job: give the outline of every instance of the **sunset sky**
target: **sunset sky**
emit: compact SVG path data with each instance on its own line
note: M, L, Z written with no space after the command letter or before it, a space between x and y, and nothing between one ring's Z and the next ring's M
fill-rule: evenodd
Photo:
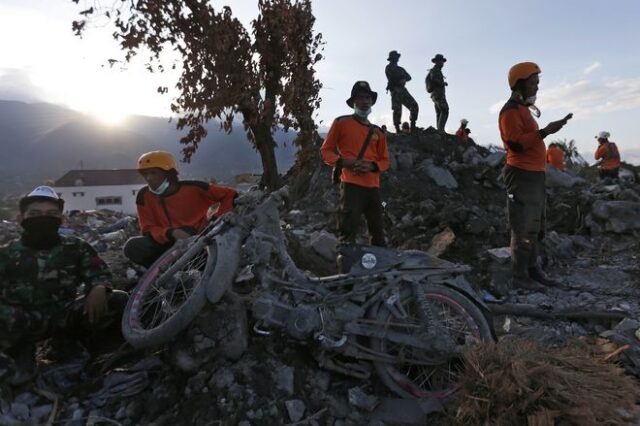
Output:
M400 63L414 78L407 86L420 105L419 126L435 125L433 106L424 88L424 79L435 53L443 53L449 59L443 71L449 83L448 98L451 110L447 130L453 133L461 118L468 118L474 139L481 144L498 144L497 113L509 94L506 79L508 69L514 63L527 60L538 62L542 69L538 106L542 111L541 126L572 111L575 117L556 138L577 139L579 149L590 161L596 144L594 136L599 130L608 130L621 149L623 157L640 164L639 131L632 126L640 117L640 25L640 0L624 0L607 2L592 0L540 1L532 2L505 0L461 1L318 0L313 2L317 31L322 32L325 40L324 59L318 66L318 75L324 86L321 93L323 101L317 117L327 127L334 117L351 112L344 102L354 81L361 79L368 80L380 96L371 118L375 123L391 125L390 97L385 92L384 69L388 52L395 49L401 53ZM143 60L127 65L127 70L105 67L106 59L119 56L108 25L89 29L83 40L72 35L71 22L82 8L67 0L3 0L0 4L0 99L58 103L96 116L115 124L128 114L169 116L170 96L156 94L157 85L173 86L176 74L151 75L143 69ZM239 19L248 25L257 12L257 1L253 0L213 1L213 5L228 4ZM402 119L409 119L406 109Z

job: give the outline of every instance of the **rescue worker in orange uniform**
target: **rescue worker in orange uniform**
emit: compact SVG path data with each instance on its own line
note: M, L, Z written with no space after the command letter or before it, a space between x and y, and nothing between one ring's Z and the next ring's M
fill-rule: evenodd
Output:
M467 127L468 123L468 120L463 118L460 122L460 126L456 132L456 136L460 141L465 142L469 139L469 135L470 131Z
M564 171L564 157L565 155L563 150L555 143L551 143L547 148L546 157L546 162L560 171Z
M377 99L377 93L372 91L367 81L357 81L353 87L347 105L354 110L353 114L338 117L333 122L321 148L322 161L331 166L342 165L339 222L339 241L344 242L355 242L362 214L366 218L371 245L385 246L383 215L380 192L380 175L389 168L389 157L385 134L379 127L371 124L367 118ZM358 156L368 138L369 142L360 160Z
M601 131L596 137L598 141L599 145L595 153L595 159L598 160L599 173L600 179L610 178L617 179L618 177L621 163L619 151L616 144L613 142L609 141L610 134L606 131Z
M512 93L499 115L499 128L507 155L506 164L503 171L503 177L507 191L507 207L508 219L511 235L512 279L511 284L512 288L537 289L544 288L539 284L552 285L558 284L549 278L540 268L537 251L539 242L544 237L545 213L545 167L546 153L544 138L561 130L572 115L567 115L564 119L552 122L540 130L532 113L539 117L540 113L535 106L536 95L538 90L540 69L537 64L529 62L515 64L509 71L508 80Z
M138 160L137 169L148 184L138 192L136 201L139 223L142 235L128 240L124 247L124 255L135 263L148 267L178 240L190 237L203 230L211 220L208 213L211 206L220 203L212 218L215 218L231 210L237 193L234 189L200 181L178 180L177 162L170 153L163 151L154 151L143 154Z

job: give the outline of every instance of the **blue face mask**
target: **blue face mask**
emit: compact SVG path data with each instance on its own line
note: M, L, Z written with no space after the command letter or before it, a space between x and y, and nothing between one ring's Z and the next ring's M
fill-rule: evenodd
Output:
M159 185L158 188L154 189L150 187L149 186L149 190L153 193L157 195L161 195L166 191L170 184L168 179L165 179L162 184Z
M362 110L356 107L354 107L354 114L362 118L367 118L367 116L371 113L371 109L370 107L366 110Z

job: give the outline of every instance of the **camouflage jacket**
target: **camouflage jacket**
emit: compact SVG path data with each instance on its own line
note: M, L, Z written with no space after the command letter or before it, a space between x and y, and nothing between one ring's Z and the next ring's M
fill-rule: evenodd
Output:
M24 246L19 238L0 247L0 328L9 331L15 328L25 329L42 327L50 319L56 319L70 307L78 295L80 285L84 284L85 295L89 292L94 285L111 283L111 275L107 266L90 245L79 238L61 235L61 243L50 250L33 250Z
M404 87L406 82L410 81L411 77L404 68L399 66L400 65L390 63L386 66L385 71L386 76L388 81L387 86L387 90L392 90L400 87Z

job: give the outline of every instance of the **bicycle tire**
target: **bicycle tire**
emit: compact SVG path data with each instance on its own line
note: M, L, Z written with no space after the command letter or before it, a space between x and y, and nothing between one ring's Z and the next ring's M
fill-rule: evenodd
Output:
M206 303L206 284L215 269L217 261L217 249L215 244L208 245L203 236L199 236L190 244L186 241L181 244L176 244L165 253L148 269L132 292L123 314L122 321L122 332L125 340L134 347L139 349L162 344L173 340L177 334L189 325L202 309ZM184 269L196 258L206 252L207 256L202 272L201 260L197 263L199 267L188 270L186 275L200 275L190 281L191 291L179 305L172 305L173 297L178 289L177 283L169 301L163 293L166 289L155 287L157 282L163 285L162 280L175 280L178 273L185 273ZM155 307L152 323L160 308L160 314L169 314L157 324L145 324L148 311L150 305ZM157 292L157 303L153 304L149 301L144 301ZM183 281L180 281L183 292L187 292ZM184 279L180 275L178 280Z
M424 284L425 295L431 303L438 302L450 308L463 318L473 334L476 343L494 341L492 329L486 317L476 304L462 293L444 285L436 284ZM426 370L443 368L443 366L410 366L406 372L399 371L398 366L380 361L375 361L374 365L377 375L386 387L401 397L414 399L435 398L446 400L457 390L457 384L453 381L448 387L434 388L417 383L412 377L416 373L410 373L412 367L418 372L422 368ZM380 321L386 321L393 315L381 304L374 310L370 316ZM370 343L372 349L379 352L388 353L390 346L383 339L371 338ZM404 289L404 297L414 297L410 289ZM451 377L451 361L448 361L449 377ZM427 385L430 376L426 375ZM394 318L394 322L398 322L398 319ZM456 358L455 362L462 362Z

